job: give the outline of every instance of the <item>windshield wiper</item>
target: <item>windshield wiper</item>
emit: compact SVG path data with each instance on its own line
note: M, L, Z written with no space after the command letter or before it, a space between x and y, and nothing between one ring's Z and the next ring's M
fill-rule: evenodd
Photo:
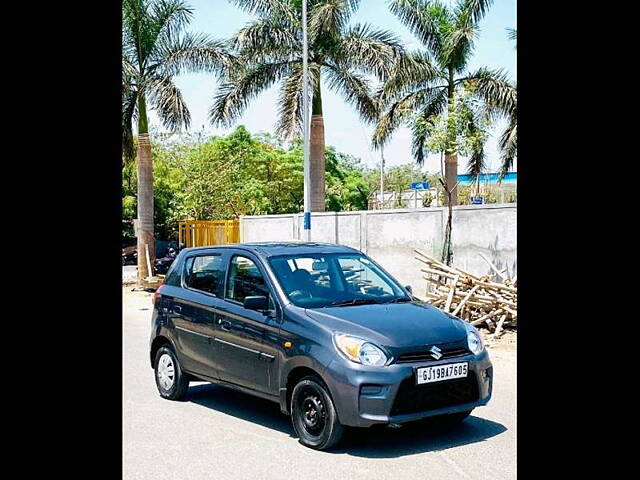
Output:
M372 304L376 304L383 303L378 300L371 298L353 298L355 299L343 300L337 300L333 301L328 304L330 306L344 306L357 305Z
M412 301L411 297L398 297L383 303L399 303L410 302Z

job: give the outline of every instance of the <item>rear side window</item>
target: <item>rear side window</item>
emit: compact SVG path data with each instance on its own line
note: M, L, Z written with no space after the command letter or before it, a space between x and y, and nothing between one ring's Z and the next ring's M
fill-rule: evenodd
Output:
M187 287L219 296L221 292L224 275L224 268L221 255L203 255L190 257L185 261L185 283Z
M180 286L180 269L177 265L177 263L175 260L170 267L165 279L164 284L172 286Z

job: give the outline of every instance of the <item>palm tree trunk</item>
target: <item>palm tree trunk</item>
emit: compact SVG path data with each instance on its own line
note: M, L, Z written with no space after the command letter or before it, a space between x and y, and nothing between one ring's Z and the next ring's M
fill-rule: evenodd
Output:
M445 153L445 181L448 189L451 193L450 197L451 205L457 205L457 195L458 191L457 184L458 156L457 153ZM449 196L445 195L445 199L448 205L449 200Z
M452 206L457 205L457 192L458 194L457 181L458 159L456 150L445 151L445 178L446 188L450 193L450 195L445 195L445 199L448 205L451 204ZM454 73L452 68L449 68L449 78L447 96L448 94L448 112L451 113L454 108L454 96L455 92L454 81ZM450 139L453 144L456 139Z
M325 211L325 159L324 155L325 147L325 140L321 93L320 86L320 76L319 73L314 87L311 122L310 129L310 146L309 157L310 161L311 197L311 211L316 212L321 212Z
M138 129L138 149L137 153L138 159L137 166L138 184L137 207L138 219L137 244L138 275L137 276L138 284L142 285L144 279L152 275L148 268L145 245L148 245L150 263L153 267L155 256L154 219L153 184L153 167L150 141L148 131L148 124L144 94L140 93L138 103L139 124Z

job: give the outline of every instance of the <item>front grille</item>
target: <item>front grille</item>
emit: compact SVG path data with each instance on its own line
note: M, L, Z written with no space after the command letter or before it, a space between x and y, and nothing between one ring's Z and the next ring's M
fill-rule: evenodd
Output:
M477 401L479 397L478 387L475 373L470 371L466 378L455 379L425 384L416 385L414 376L409 377L402 382L399 388L391 410L391 416L414 413L431 410Z
M429 351L425 351L423 352L416 352L412 353L402 354L397 358L396 363L406 363L422 361L429 360L435 360ZM442 349L441 355L443 356L439 359L445 359L457 357L466 355L470 353L465 347L459 347L448 350Z

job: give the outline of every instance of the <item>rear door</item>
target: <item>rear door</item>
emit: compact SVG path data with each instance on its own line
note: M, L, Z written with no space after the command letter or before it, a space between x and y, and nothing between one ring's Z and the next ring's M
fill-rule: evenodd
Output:
M236 252L230 257L225 288L224 303L220 309L216 326L216 352L218 360L219 379L262 392L278 395L277 376L278 353L273 339L279 338L279 326L275 314L271 315L253 310L244 309L243 304L245 296L265 295L269 300L271 312L275 312L275 298L268 279L260 262L255 256L247 252Z
M194 253L186 258L184 264L182 289L179 296L174 297L171 312L179 349L182 353L184 366L188 370L212 378L217 378L215 351L214 342L216 315L216 309L222 301L221 297L223 290L225 274L225 256L222 251L214 252L199 251Z

